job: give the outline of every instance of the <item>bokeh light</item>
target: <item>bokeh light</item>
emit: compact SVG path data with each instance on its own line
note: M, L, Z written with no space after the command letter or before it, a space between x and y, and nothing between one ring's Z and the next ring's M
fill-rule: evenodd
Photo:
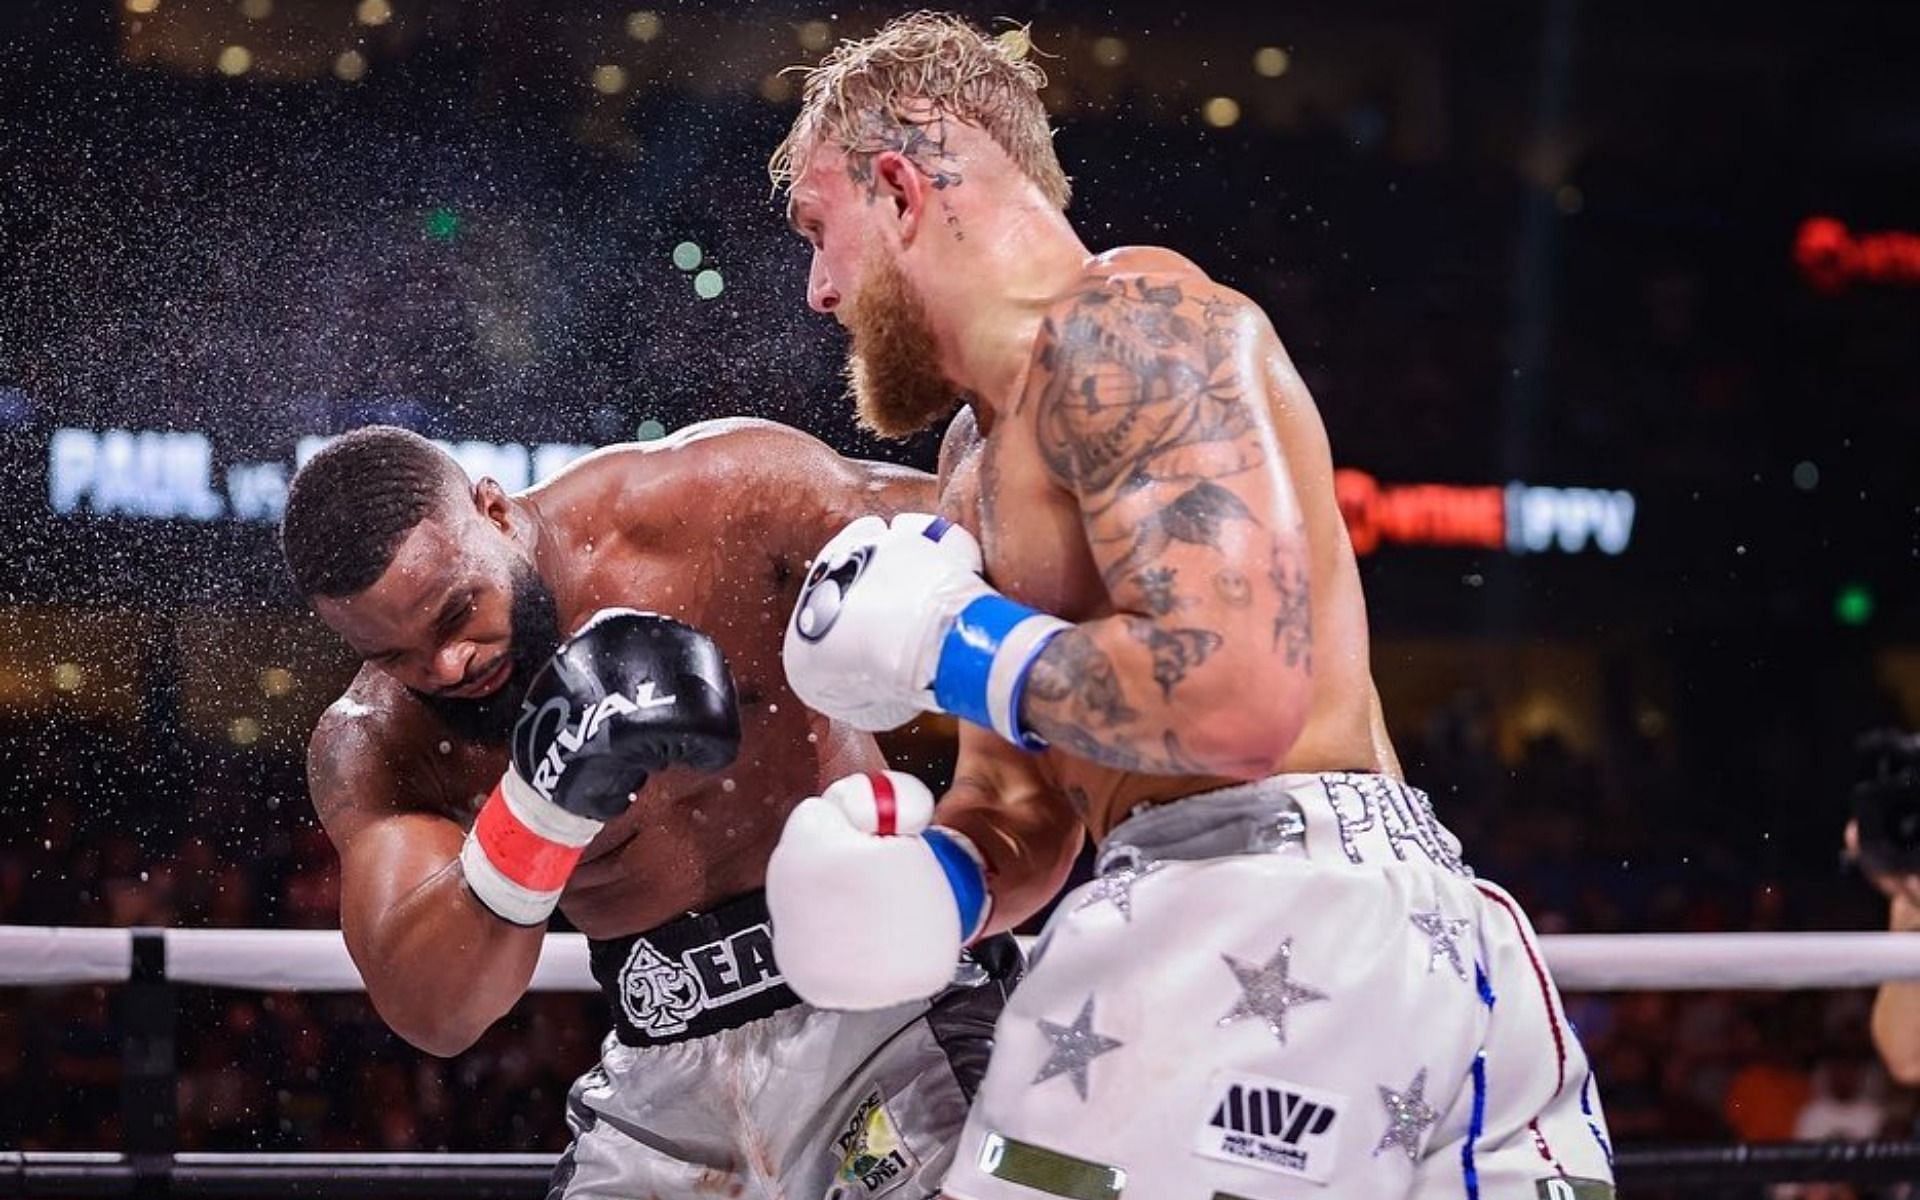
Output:
M659 15L650 10L638 10L628 15L625 24L627 36L633 40L645 43L655 40L662 32L663 24Z
M613 95L624 91L628 85L628 73L624 68L616 64L603 64L595 68L591 76L591 84L595 91L603 95Z
M795 31L797 40L803 49L812 53L820 53L828 48L832 40L832 28L829 22L815 19L804 22L797 26Z
M1207 125L1217 128L1229 127L1240 121L1241 109L1237 100L1224 96L1217 96L1207 100L1202 107L1202 116Z

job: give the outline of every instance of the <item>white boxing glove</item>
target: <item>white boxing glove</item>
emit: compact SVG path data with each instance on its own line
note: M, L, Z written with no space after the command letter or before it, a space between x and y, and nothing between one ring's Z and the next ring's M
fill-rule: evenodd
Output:
M815 557L788 625L782 654L790 685L804 704L867 731L891 730L925 710L944 711L994 730L1013 743L1036 749L1042 744L1019 728L1018 709L1028 672L1049 639L1069 624L1009 600L984 582L981 549L969 531L937 516L908 512L887 523L875 516L861 517L836 535Z
M805 1001L820 1008L858 1010L884 1008L933 995L952 983L960 950L983 930L991 907L982 858L965 836L943 827L929 827L935 800L926 785L910 774L888 771L848 776L794 808L768 864L765 892L772 923L774 957L790 988Z

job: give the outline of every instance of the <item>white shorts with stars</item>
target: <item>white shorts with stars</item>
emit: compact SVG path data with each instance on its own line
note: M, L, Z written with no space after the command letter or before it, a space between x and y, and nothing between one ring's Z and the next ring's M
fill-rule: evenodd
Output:
M1102 851L1100 877L1063 900L997 1026L995 1050L945 1187L961 1200L1036 1200L1047 1195L1096 1200L1259 1200L1300 1197L1604 1200L1612 1195L1609 1141L1589 1068L1523 914L1504 890L1473 878L1423 793L1377 775L1289 775L1186 799L1135 815L1112 832Z

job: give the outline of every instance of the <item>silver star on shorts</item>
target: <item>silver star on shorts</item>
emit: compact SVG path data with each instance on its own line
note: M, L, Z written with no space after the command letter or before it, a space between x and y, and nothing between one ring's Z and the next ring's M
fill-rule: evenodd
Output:
M1076 912L1109 899L1120 912L1126 922L1130 923L1132 912L1132 890L1135 884L1165 864L1156 861L1141 865L1130 863L1101 875L1094 881L1086 899L1076 907Z
M1431 939L1428 967L1429 975L1442 959L1447 960L1461 980L1467 980L1468 975L1461 956L1459 941L1471 924L1470 920L1462 918L1447 918L1437 910L1425 912L1415 911L1410 918L1414 926Z
M1378 1085L1378 1091L1387 1110L1388 1128L1372 1152L1376 1156L1394 1146L1404 1149L1410 1161L1418 1158L1420 1142L1426 1129L1437 1121L1439 1114L1423 1100L1426 1072L1423 1067L1404 1091Z
M1290 981L1292 938L1287 938L1264 966L1256 967L1229 956L1223 956L1238 981L1243 993L1232 1009L1216 1023L1222 1027L1242 1018L1254 1017L1262 1020L1282 1045L1286 1044L1285 1017L1292 1006L1329 999L1324 992Z
M1083 1101L1087 1100L1088 1070L1091 1060L1123 1045L1120 1041L1097 1034L1092 1028L1094 998L1089 994L1072 1026L1062 1026L1044 1019L1036 1020L1043 1034L1051 1044L1050 1055L1032 1082L1036 1085L1061 1074L1069 1075L1077 1093Z

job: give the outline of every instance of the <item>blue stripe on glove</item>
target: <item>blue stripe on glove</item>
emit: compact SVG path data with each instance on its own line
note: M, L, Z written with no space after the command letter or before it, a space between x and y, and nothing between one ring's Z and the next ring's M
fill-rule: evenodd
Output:
M960 935L963 944L975 937L983 922L988 895L984 874L976 860L949 835L936 827L922 832L921 837L926 842L946 876L959 911Z

